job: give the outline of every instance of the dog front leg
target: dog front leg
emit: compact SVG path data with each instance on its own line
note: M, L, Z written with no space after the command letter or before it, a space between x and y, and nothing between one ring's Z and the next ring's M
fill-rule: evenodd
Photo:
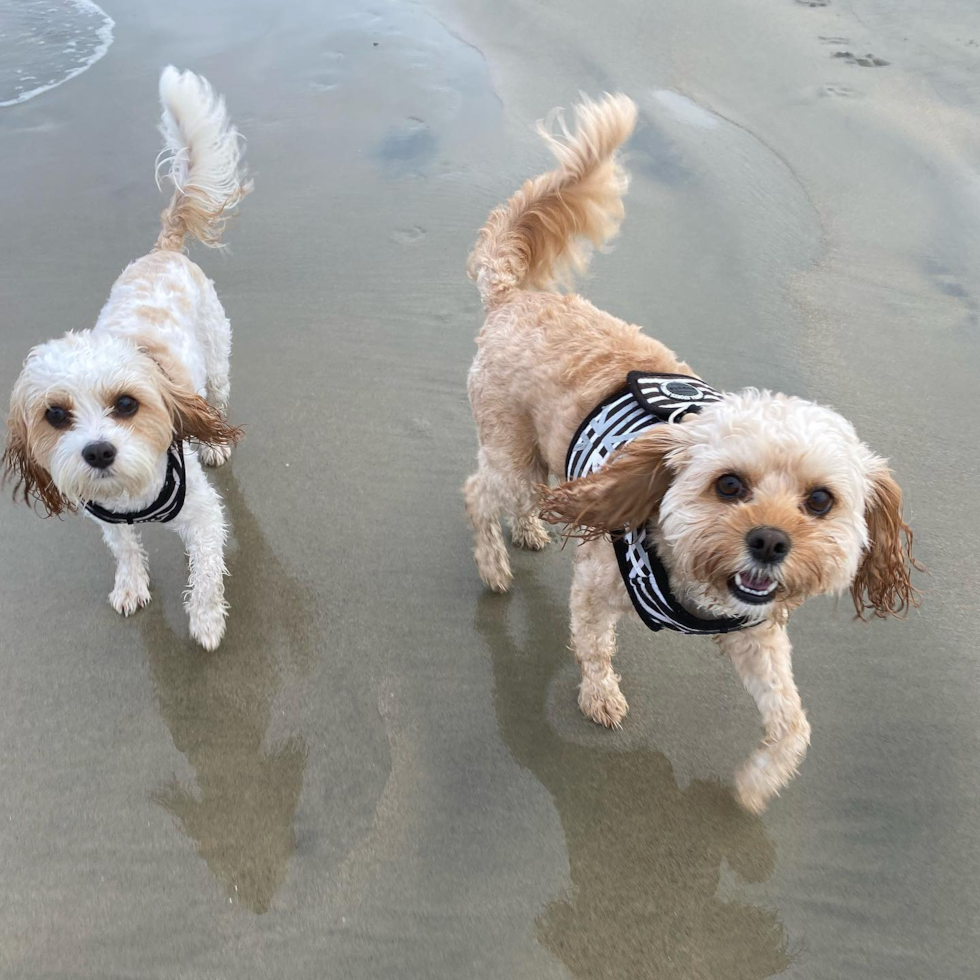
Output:
M103 539L116 560L115 585L108 598L114 610L124 616L128 616L149 603L150 597L147 555L142 546L139 533L132 525L100 523Z
M763 719L764 738L755 751L736 773L735 792L739 803L748 811L758 813L764 810L770 798L795 776L809 744L810 730L792 674L791 646L785 626L765 624L725 635L719 640L723 653L730 658L745 687L755 700Z
M622 612L615 604L614 591L616 570L614 561L604 559L598 549L608 542L590 542L581 546L577 553L571 596L572 649L581 672L578 702L583 714L604 727L619 728L628 710L628 704L619 687L620 678L611 667L616 645L615 626Z
M187 456L187 500L175 526L185 545L189 561L189 577L185 609L188 614L191 636L208 651L218 648L225 631L227 607L224 596L224 577L227 573L224 560L224 547L228 536L221 501L217 492L207 481L196 457Z

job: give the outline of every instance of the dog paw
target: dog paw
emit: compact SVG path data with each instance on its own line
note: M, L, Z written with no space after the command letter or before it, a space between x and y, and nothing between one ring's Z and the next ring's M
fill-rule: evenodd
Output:
M212 607L190 612L189 623L190 634L197 643L209 652L215 650L220 644L225 632L227 611L222 605Z
M127 617L148 604L151 598L148 580L145 578L118 582L109 594L109 601L113 609L118 613Z
M526 550L537 551L544 549L550 542L550 537L544 523L538 518L533 516L514 519L512 523L511 532L512 541L515 546Z
M502 595L508 591L513 578L512 571L508 568L495 567L486 569L480 566L480 578L489 589L494 592Z
M513 576L505 546L500 538L500 533L498 528L495 535L489 535L485 538L478 541L475 551L475 559L481 579L488 588L497 593L506 593L510 586Z
M231 445L221 445L213 446L202 443L199 447L199 456L203 464L208 467L216 468L221 466L229 459L232 449Z
M594 722L607 728L618 729L622 727L622 722L628 712L628 704L620 689L616 675L610 672L603 680L583 680L580 686L578 701L581 711Z
M770 760L765 752L756 752L750 758L736 773L735 780L734 796L739 805L748 812L755 815L761 814L767 807L770 800L778 791L778 786L773 785L772 777L769 771Z
M788 725L780 738L763 742L737 771L735 777L735 798L742 807L750 813L759 814L765 809L771 799L796 777L809 745L811 728L805 714L801 711Z

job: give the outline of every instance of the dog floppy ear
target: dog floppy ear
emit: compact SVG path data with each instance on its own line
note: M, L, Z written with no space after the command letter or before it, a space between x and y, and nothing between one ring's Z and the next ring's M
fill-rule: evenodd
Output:
M15 389L7 425L7 439L1 462L3 470L0 485L12 479L14 499L20 497L29 506L41 505L44 509L46 516L59 515L66 510L74 510L73 505L57 489L48 470L39 464L31 451L28 425L25 409Z
M174 437L182 441L193 439L200 443L215 447L230 446L238 442L244 434L240 428L229 425L218 410L212 406L195 391L185 369L170 353L166 346L156 341L140 339L140 351L151 359L156 366L159 377L160 392L171 415Z
M671 454L680 448L679 426L661 425L636 438L597 471L587 476L551 487L540 487L541 519L553 524L565 524L581 530L583 538L589 539L619 532L625 527L637 528L657 516L661 501L673 478L676 461L672 465Z
M865 515L869 538L868 548L851 587L852 596L858 617L864 620L866 611L872 610L876 618L904 618L910 608L919 606L918 592L912 584L910 576L912 568L922 571L922 567L912 555L913 532L902 518L902 492L883 461L879 461L867 502Z
M219 412L202 397L192 390L181 385L171 384L165 392L165 398L172 413L175 438L182 441L193 439L200 443L215 447L232 446L240 440L244 434L241 428L229 425Z

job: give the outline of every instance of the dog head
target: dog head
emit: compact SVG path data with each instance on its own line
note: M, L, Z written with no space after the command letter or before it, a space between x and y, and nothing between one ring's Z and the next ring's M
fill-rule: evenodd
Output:
M877 616L901 615L918 600L910 580L912 532L901 518L901 492L884 461L860 442L851 424L833 410L793 397L750 389L705 407L700 415L688 415L681 424L661 424L629 444L594 474L544 491L542 518L582 529L586 537L618 532L624 527L649 526L676 595L713 615L769 619L795 608L812 595L850 590L859 616L870 610Z
M184 369L162 343L83 331L44 343L31 351L12 393L4 458L5 478L14 478L15 488L27 503L39 503L48 514L59 514L89 500L111 506L149 498L163 483L167 450L174 440L192 438L212 445L233 443L241 436L194 389Z

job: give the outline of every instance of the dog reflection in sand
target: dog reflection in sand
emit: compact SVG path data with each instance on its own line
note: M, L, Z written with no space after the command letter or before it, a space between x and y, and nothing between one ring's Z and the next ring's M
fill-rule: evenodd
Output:
M468 262L487 314L468 382L480 443L477 471L464 486L467 509L475 530L475 558L481 578L493 591L507 591L512 573L498 518L510 517L513 544L535 551L549 542L544 520L576 529L584 540L577 549L571 600L572 646L582 673L578 704L588 717L607 727L620 727L628 708L612 665L616 621L632 607L608 536L645 528L669 577L670 590L690 616L737 619L747 625L718 639L762 714L765 738L736 776L736 795L745 808L757 812L794 776L809 744L810 730L792 674L787 623L790 613L811 596L850 590L859 614L902 615L917 598L910 581L911 533L901 517L901 492L885 462L860 441L851 424L835 411L799 398L750 389L730 394L673 424L660 424L620 448L594 473L547 488L540 485L565 476L566 452L582 420L599 404L623 387L630 372L695 377L692 369L662 344L576 295L554 291L587 265L587 244L600 245L618 231L627 179L616 153L635 125L637 107L621 94L578 106L576 131L557 138L539 127L558 160L558 168L528 182L487 220Z
M315 660L314 625L317 617L315 596L307 586L293 578L283 566L248 506L233 473L225 468L224 491L238 547L229 560L232 595L240 614L230 620L226 651L209 657L190 644L176 644L159 607L141 620L141 628L150 653L150 667L161 714L177 747L194 770L194 786L173 778L153 792L153 800L168 811L221 884L228 898L258 914L268 911L287 877L289 862L297 846L295 823L307 762L307 745L297 733L276 739L269 735L276 701L290 676L307 677Z
M696 779L681 787L665 754L640 747L626 751L608 743L577 744L562 734L562 710L546 718L547 691L562 663L561 610L530 572L522 581L521 598L528 615L526 641L512 639L525 628L510 596L502 603L485 594L478 601L475 626L485 639L491 653L495 687L495 705L502 737L518 763L528 769L550 793L561 822L568 859L569 888L544 906L536 919L537 935L577 979L603 980L757 980L783 973L794 955L777 911L751 903L740 881L759 884L771 877L777 854L762 822L739 811L728 793L716 780Z

